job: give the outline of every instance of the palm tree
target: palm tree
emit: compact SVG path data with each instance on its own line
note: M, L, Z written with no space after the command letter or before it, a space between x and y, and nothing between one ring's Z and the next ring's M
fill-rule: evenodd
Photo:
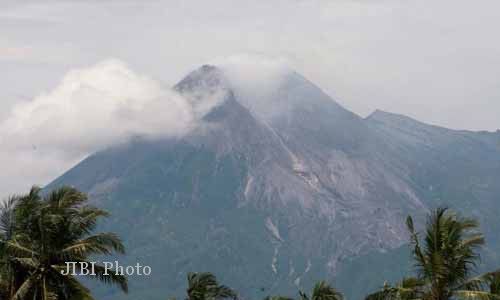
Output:
M407 225L410 232L410 237L413 248L413 252L418 275L425 283L427 288L426 293L429 299L438 300L445 300L449 299L456 293L460 293L464 285L467 281L479 258L478 250L484 243L484 237L477 231L478 225L476 220L461 217L445 208L437 208L428 219L425 237L422 246L414 227L412 217L407 218Z
M87 196L73 188L65 187L57 189L42 198L39 188L33 187L28 195L13 197L0 211L0 258L2 262L2 278L6 276L10 299L22 300L27 299L93 299L89 290L78 281L74 276L61 274L61 270L66 270L66 262L88 262L88 258L97 255L109 255L115 253L124 253L124 247L118 236L112 233L101 233L93 234L99 219L108 216L106 211L87 205ZM126 278L111 272L105 276L105 267L96 264L95 269L96 276L90 276L105 283L118 285L125 293L128 289Z
M310 297L308 295L301 291L299 291L300 299L303 300L342 300L343 298L342 294L333 287L328 284L328 283L324 281L320 281L315 284Z
M186 300L217 300L229 298L236 299L237 297L236 293L228 287L223 285L219 285L215 276L211 273L207 272L201 273L188 273L187 278L188 281L187 298Z
M386 285L382 290L368 296L368 300L393 299L447 300L452 298L489 299L500 299L492 293L480 290L477 285L479 278L470 278L479 258L478 250L484 243L484 238L477 230L479 225L475 220L462 217L445 208L437 208L428 218L424 237L421 242L419 235L415 230L412 217L407 217L407 226L410 233L410 240L417 273L417 277L408 282L403 282L395 287ZM477 283L475 289L473 282Z

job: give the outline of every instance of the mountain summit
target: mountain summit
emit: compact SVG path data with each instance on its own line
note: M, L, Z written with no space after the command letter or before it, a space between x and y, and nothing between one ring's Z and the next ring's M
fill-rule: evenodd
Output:
M405 117L379 112L364 119L343 108L315 85L292 70L280 70L260 78L226 68L206 65L189 74L173 88L192 101L196 112L202 116L200 125L181 138L154 141L138 138L129 144L111 148L92 155L60 177L49 186L72 185L88 193L95 203L113 212L113 217L106 227L121 234L129 251L126 260L155 266L152 277L147 279L131 278L131 299L163 299L167 292L180 296L186 272L211 270L246 297L262 297L269 294L283 294L298 287L307 288L319 278L336 279L352 298L381 284L383 279L363 272L372 272L365 264L380 264L399 251L408 239L403 221L410 212L419 221L430 207L445 203L484 216L492 234L500 226L492 214L500 188L495 184L500 178L500 149L497 135L455 131L411 121Z

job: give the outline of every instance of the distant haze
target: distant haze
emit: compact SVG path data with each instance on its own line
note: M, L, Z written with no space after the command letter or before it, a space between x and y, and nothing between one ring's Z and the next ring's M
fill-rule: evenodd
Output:
M190 107L169 88L184 75L204 63L225 61L230 74L235 62L246 67L244 72L233 74L237 82L248 82L247 90L252 91L266 83L272 84L274 67L284 65L302 74L335 98L340 104L362 116L379 109L405 114L425 122L458 129L495 130L500 127L500 40L495 38L500 24L498 16L500 2L494 0L472 1L388 0L280 1L253 1L236 4L229 0L205 2L195 1L21 1L5 0L0 3L0 72L2 109L0 113L0 163L4 171L0 178L0 196L22 191L34 183L44 184L89 153L134 134L155 134L159 128L170 128L161 134L178 134L196 119ZM254 53L263 57L272 57L271 64L253 67L246 54L233 56L239 53ZM171 102L157 102L161 98Z

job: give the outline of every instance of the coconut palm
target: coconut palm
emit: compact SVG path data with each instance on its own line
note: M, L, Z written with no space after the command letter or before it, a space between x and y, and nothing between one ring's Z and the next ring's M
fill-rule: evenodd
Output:
M236 299L237 297L236 293L228 287L223 285L219 285L217 281L216 276L211 273L207 272L201 273L188 273L187 277L188 283L187 296L187 300L216 300L229 298Z
M426 298L434 300L445 300L450 299L455 293L461 293L463 286L468 280L479 258L478 250L484 243L484 237L477 231L478 225L476 220L461 217L445 208L438 208L430 216L427 223L425 236L422 244L415 230L412 218L408 216L407 225L410 233L410 237L413 248L413 253L418 276L423 280L426 286Z
M342 294L333 287L328 284L328 283L324 281L320 281L315 284L315 285L310 296L301 291L299 291L299 293L301 300L342 300L343 298Z
M447 300L452 298L487 299L500 299L495 294L478 289L478 280L485 278L471 278L479 258L478 250L484 243L484 238L478 231L478 222L472 219L464 218L445 208L437 208L428 218L424 236L421 240L414 227L414 223L411 217L407 217L407 226L410 233L410 238L417 275L417 279L392 287L387 285L380 291L368 296L367 299L375 300L386 299L413 299L436 300Z
M93 299L89 290L78 281L74 276L61 274L61 270L66 270L66 262L88 262L89 257L97 255L109 255L113 253L124 253L124 247L119 238L114 233L101 233L93 234L99 219L109 215L106 211L87 205L87 196L73 188L65 187L53 191L44 197L40 195L40 189L35 187L28 195L16 197L1 209L1 219L0 236L2 246L0 256L3 262L2 273L3 277L7 276L10 299L39 299L43 300L54 299ZM112 272L105 276L105 267L96 264L95 269L96 276L89 276L106 283L118 285L123 291L127 293L127 281L124 276L116 275Z

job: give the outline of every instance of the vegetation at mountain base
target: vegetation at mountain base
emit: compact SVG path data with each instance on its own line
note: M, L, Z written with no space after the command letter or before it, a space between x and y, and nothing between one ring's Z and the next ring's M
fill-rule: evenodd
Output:
M87 288L76 278L70 275L64 275L60 272L66 269L66 262L86 262L97 255L110 255L116 253L124 253L125 249L119 237L112 233L94 233L99 219L107 217L108 213L87 203L87 196L74 188L66 187L56 189L44 195L40 188L33 187L27 195L12 196L3 203L0 210L0 299L14 299L18 300L31 299L35 300L93 299L91 291ZM96 264L94 278L103 283L116 285L124 292L128 291L127 279L123 276L110 272L106 275L105 268L101 265Z
M85 194L71 187L62 187L46 193L34 186L27 194L13 196L4 201L0 209L0 299L13 300L94 299L90 290L71 274L64 275L60 272L66 268L66 262L89 262L89 258L99 255L123 254L126 250L120 239L115 233L95 233L98 220L110 216L106 211L89 205ZM447 208L437 208L428 217L426 225L422 232L417 231L413 219L409 216L406 223L408 229L415 273L413 277L406 277L394 284L385 283L381 289L367 296L365 300L448 300L453 299L476 300L500 300L500 270L477 275L476 270L480 259L479 250L486 243L478 228L478 222L474 219L463 217ZM209 272L187 273L186 300L208 300L239 299L238 293L230 287L220 284L215 275ZM325 281L318 281L309 293L298 290L298 300L344 300L343 294ZM89 277L108 284L116 285L124 292L128 292L128 283L126 278L113 272L105 275L103 266L97 264L95 268L96 275ZM264 300L293 300L290 296L268 295Z
M189 273L187 276L187 280L188 286L186 292L186 300L208 300L237 299L238 297L237 293L229 287L219 284L215 276L211 273L207 272L201 273ZM308 295L302 291L299 291L300 300L342 300L343 298L342 294L333 287L324 281L321 281L316 283L310 295ZM279 295L267 296L263 300L294 300L293 298Z
M416 231L411 216L407 220L407 226L409 231L416 273L415 277L405 278L400 282L393 286L386 283L381 290L366 297L366 300L383 300L398 299L407 300L411 299L434 300L463 299L478 299L483 300L500 299L499 286L500 270L474 277L472 275L479 261L478 249L485 244L483 236L478 230L478 223L475 219L464 218L446 208L437 208L428 218L425 230L422 239Z

